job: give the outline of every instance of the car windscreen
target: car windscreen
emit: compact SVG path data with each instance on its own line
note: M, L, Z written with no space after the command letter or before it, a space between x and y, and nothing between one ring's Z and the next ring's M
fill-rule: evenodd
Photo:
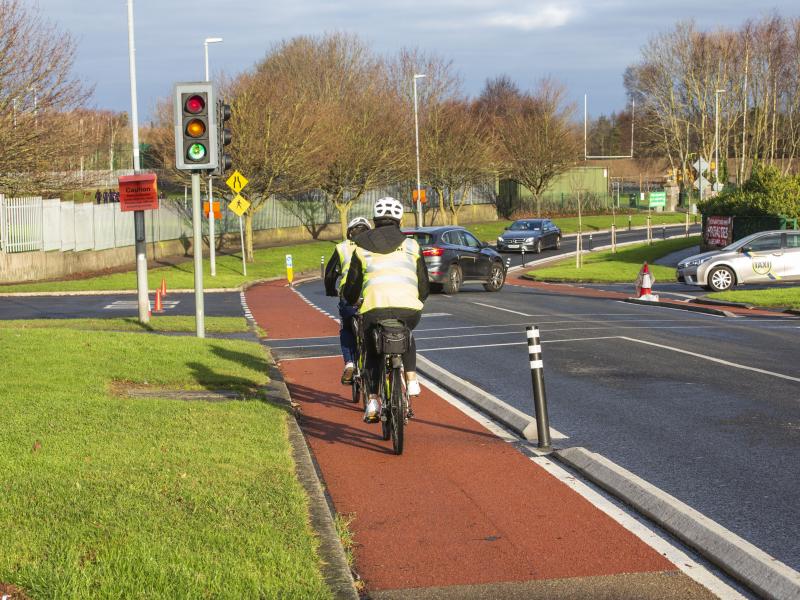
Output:
M407 234L406 233L406 237L413 237L417 241L420 246L431 245L434 243L435 239L433 235L429 233L419 232L415 232Z
M509 228L510 230L519 231L524 230L533 231L537 231L541 229L541 222L535 222L519 221L512 224Z

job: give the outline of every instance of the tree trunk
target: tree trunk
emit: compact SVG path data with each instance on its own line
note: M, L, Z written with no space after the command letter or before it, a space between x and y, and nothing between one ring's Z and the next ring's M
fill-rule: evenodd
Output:
M441 216L442 221L441 225L447 225L447 212L445 202L445 197L443 188L434 188L437 195L438 203L438 209ZM430 225L435 225L432 221Z
M347 228L349 212L351 204L350 202L344 203L336 202L335 205L339 213L340 217L340 221L342 237L342 241L347 239Z
M254 262L253 239L253 216L252 212L248 210L248 211L244 213L244 233L245 237L243 251L245 254L245 258L246 262Z

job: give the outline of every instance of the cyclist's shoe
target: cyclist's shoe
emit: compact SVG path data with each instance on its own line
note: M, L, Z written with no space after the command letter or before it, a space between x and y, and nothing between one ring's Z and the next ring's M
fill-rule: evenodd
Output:
M364 417L364 421L368 423L375 423L379 421L379 408L378 404L377 397L371 396L368 401Z
M421 392L419 381L415 378L410 378L407 382L407 392L409 396L419 396Z
M341 383L344 385L351 385L353 382L353 375L355 368L354 363L348 362L345 366L341 378Z

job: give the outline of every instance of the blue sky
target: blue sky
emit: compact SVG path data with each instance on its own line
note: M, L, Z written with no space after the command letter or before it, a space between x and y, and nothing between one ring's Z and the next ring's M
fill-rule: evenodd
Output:
M487 78L506 73L523 88L532 87L542 76L553 76L566 84L571 99L581 106L584 92L589 94L591 115L623 109L625 102L622 77L625 67L637 60L640 48L652 34L671 28L677 19L694 18L702 28L735 27L748 18L759 17L776 11L787 17L800 14L797 0L778 0L768 3L728 0L685 1L577 0L409 0L402 2L359 0L214 0L134 0L140 119L147 119L157 99L170 94L173 82L203 79L203 39L212 36L224 37L224 43L210 46L211 76L222 71L232 74L253 66L275 42L297 35L341 31L357 33L381 54L392 54L402 47L417 47L452 60L467 94L477 95ZM130 107L127 38L127 0L37 0L42 15L70 32L78 42L76 73L96 84L95 107L127 111Z

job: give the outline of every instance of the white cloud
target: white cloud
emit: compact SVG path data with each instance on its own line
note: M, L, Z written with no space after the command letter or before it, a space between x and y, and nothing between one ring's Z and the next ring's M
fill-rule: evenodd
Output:
M484 25L491 27L510 28L526 31L541 29L551 29L563 26L569 22L578 13L573 8L548 4L523 12L512 13L508 12L491 14L482 19Z

